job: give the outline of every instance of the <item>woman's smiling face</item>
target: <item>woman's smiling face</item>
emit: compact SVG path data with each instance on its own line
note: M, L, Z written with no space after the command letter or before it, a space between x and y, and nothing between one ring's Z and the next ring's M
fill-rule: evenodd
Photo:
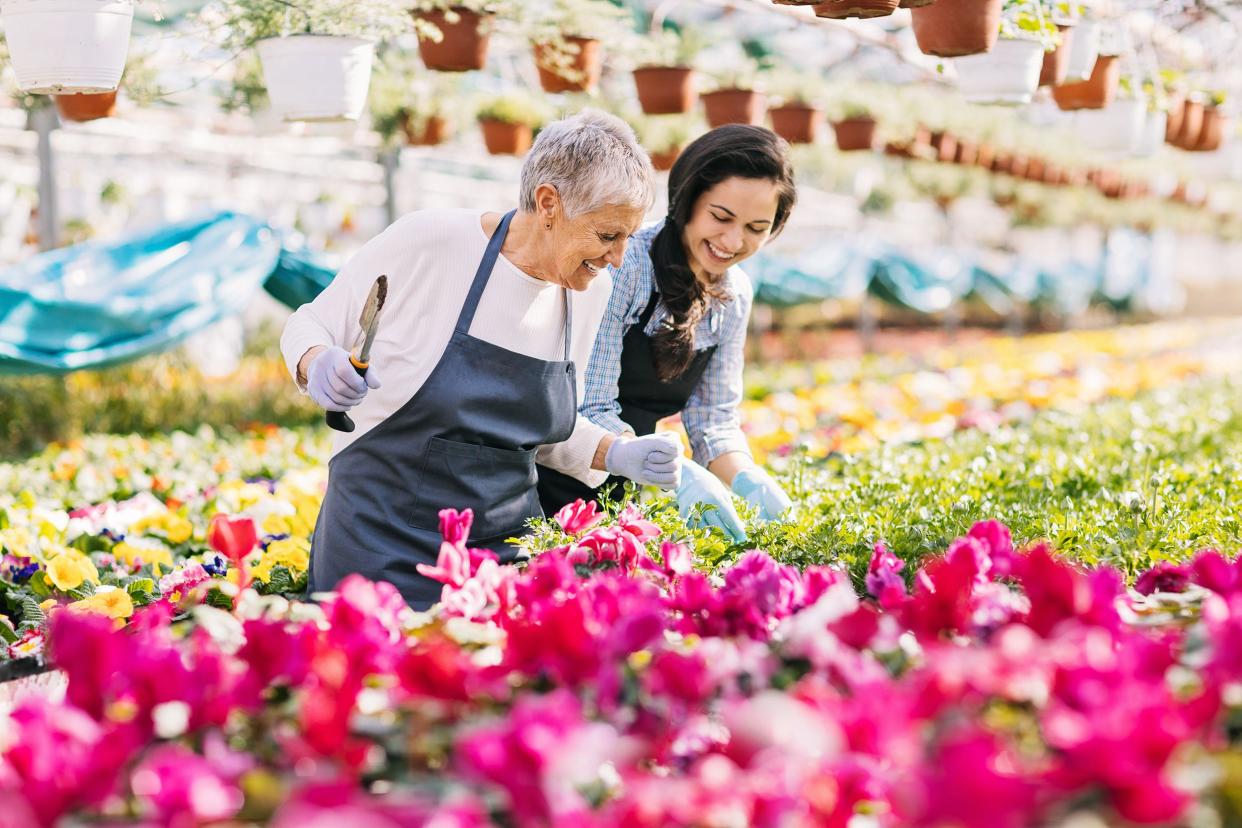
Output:
M628 239L640 226L644 211L640 208L629 205L611 205L553 224L552 248L556 257L553 280L573 290L584 290L604 266L620 267Z
M728 268L741 262L759 250L770 237L777 212L780 192L778 183L768 179L743 178L735 176L724 180L699 195L682 235L690 267L701 281L716 282Z

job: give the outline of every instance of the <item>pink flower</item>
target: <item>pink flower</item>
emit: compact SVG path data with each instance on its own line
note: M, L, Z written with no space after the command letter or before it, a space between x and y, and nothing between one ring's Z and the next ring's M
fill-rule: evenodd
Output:
M444 542L457 546L464 546L468 538L473 519L473 510L468 508L462 511L450 508L446 508L439 511L440 529Z
M177 744L165 744L153 749L131 774L131 787L136 797L165 825L192 825L227 819L235 815L242 805L243 797L234 780L223 778L207 760Z
M1219 594L1227 596L1242 588L1242 556L1231 563L1216 549L1206 549L1197 553L1191 564L1194 582Z
M1031 779L1032 774L1023 768L1019 756L1002 743L999 737L973 725L948 736L922 768L921 805L910 814L912 823L927 826L956 825L965 828L1021 828L1041 824L1036 785Z
M472 510L468 509L460 512L454 509L444 509L439 512L441 532L444 538L441 545L436 565L416 564L417 572L446 586L441 597L449 595L455 589L463 587L475 574L481 564L487 560L495 561L499 559L491 550L468 549L466 545L473 517Z
M561 527L564 532L570 535L577 535L602 521L606 516L598 511L596 501L592 500L588 502L578 499L573 503L565 505L555 514L554 519Z
M883 543L877 543L874 547L865 581L868 590L885 609L893 609L901 604L906 596L906 585L904 579L898 574L904 567L904 561L891 553Z
M1005 578L1012 572L1015 557L1015 552L1010 531L1005 525L995 520L979 521L969 530L968 537L981 543L990 561L989 575L993 578Z
M643 517L642 512L632 503L624 508L617 518L617 526L624 531L634 536L641 544L660 535L661 531L657 525Z
M627 572L632 571L637 565L644 552L644 548L638 535L619 527L601 527L594 529L578 540L573 550L580 555L586 555L585 563L595 567L611 568L615 567Z
M1176 565L1167 561L1162 561L1140 575L1136 581L1135 588L1140 594L1150 595L1156 592L1175 593L1184 592L1191 582L1191 570L1189 566Z

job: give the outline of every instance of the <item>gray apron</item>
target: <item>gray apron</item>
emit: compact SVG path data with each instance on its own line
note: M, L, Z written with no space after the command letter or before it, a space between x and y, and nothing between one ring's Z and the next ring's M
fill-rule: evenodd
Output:
M565 441L573 431L577 410L575 368L570 358L571 310L567 289L562 288L565 313L563 361L547 361L511 351L468 335L481 296L497 260L514 213L506 214L492 235L446 349L424 384L400 409L332 458L328 482L312 541L308 591L331 590L350 572L393 583L410 605L422 610L439 600L442 585L417 573L417 563L435 564L441 543L438 512L445 507L475 512L468 546L494 550L503 562L512 562L520 550L504 541L524 533L526 519L542 516L536 486L535 456L538 446Z

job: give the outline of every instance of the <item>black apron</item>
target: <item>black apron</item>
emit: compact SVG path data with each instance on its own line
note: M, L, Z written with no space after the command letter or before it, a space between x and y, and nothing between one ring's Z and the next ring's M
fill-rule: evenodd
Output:
M696 352L690 364L682 375L670 381L661 380L657 373L652 339L644 332L658 303L659 293L653 290L649 301L638 322L627 331L623 338L618 394L621 418L639 436L653 434L659 420L682 411L702 377L717 346L711 346ZM538 494L544 514L551 515L567 504L579 499L590 501L598 498L603 488L611 485L610 497L617 501L623 496L626 479L612 474L599 488L592 488L574 478L544 466L538 466Z
M331 461L327 489L315 528L311 553L309 591L331 590L350 572L393 583L412 606L422 610L439 600L442 585L417 573L417 563L435 564L441 543L438 512L445 507L474 510L469 546L494 550L503 562L511 562L520 551L505 540L523 534L528 518L541 516L536 486L535 453L539 446L567 440L577 417L575 367L570 359L571 311L567 289L562 288L565 313L563 361L546 361L511 351L469 335L470 324L503 244L514 212L506 213L489 242L445 352L422 386L399 410L338 453Z

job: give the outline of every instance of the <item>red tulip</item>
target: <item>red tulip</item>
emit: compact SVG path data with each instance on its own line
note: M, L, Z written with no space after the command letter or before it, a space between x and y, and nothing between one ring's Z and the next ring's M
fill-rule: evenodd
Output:
M258 539L257 532L252 519L248 517L232 518L222 513L217 513L210 523L208 536L211 546L230 561L239 573L238 588L243 591L249 584L250 578L243 559L256 547Z

